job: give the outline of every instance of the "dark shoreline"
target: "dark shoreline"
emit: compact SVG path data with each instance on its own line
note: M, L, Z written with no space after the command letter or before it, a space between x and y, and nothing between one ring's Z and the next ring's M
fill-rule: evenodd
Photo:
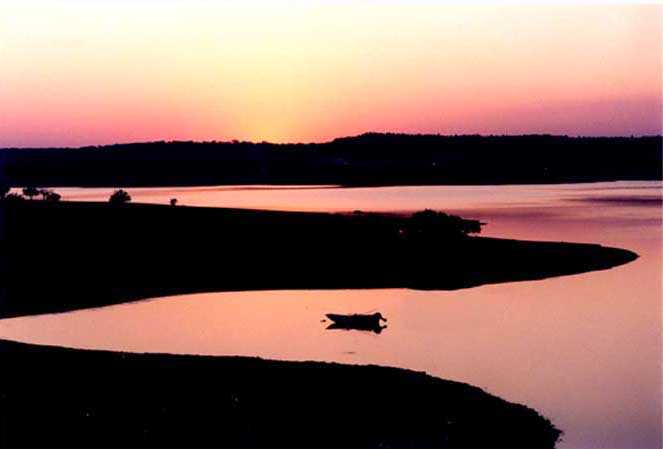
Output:
M407 224L407 217L288 212L130 204L23 201L5 201L0 206L0 317L56 312L118 303L159 296L212 291L295 289L405 288L431 290L452 290L494 283L533 280L611 268L635 260L638 255L627 250L590 244L522 241L477 237L447 239L435 236L415 239L403 238L399 231Z
M470 385L435 378L420 372L377 366L356 366L317 362L283 362L244 357L217 357L134 354L67 349L0 341L0 446L5 447L407 447L552 448L562 432L529 407L507 402Z
M205 291L283 289L407 288L452 290L486 284L537 279L611 268L634 260L638 255L626 250L590 244L522 241L428 233L402 237L410 218L399 215L330 214L150 205L13 200L0 202L0 317L67 311L152 297ZM418 372L378 366L354 366L331 363L271 361L245 357L215 357L119 353L58 348L0 341L0 446L103 447L397 447L553 447L562 432L532 409L505 401L466 384L443 380Z

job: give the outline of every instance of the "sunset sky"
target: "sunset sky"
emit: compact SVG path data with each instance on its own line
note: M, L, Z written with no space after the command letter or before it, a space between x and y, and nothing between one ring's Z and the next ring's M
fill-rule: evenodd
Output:
M636 135L661 133L662 6L658 5L598 4L553 6L410 1L187 1L173 2L139 1L26 1L0 2L0 146L68 146L154 140L265 140L277 142L318 141L370 131L455 134L460 133L502 134L543 133L579 135Z

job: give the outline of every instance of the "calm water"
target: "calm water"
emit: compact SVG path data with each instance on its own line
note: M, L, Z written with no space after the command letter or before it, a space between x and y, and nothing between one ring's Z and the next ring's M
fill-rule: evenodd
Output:
M300 210L353 210L398 211L437 208L488 221L485 235L540 240L592 242L632 249L641 256L637 261L609 270L537 281L486 286L452 292L399 290L283 291L183 295L70 313L0 320L0 338L72 347L147 352L260 356L273 359L338 361L345 363L374 363L426 371L440 377L470 383L508 400L527 404L551 419L565 434L560 447L661 447L661 182L624 182L569 185L515 186L402 187L349 189L317 188L214 187L174 189L128 189L135 201L165 203L174 196L184 205L224 206ZM388 327L379 335L354 331L326 330L325 312L367 312L376 310L389 318ZM68 200L106 200L111 189L62 189L56 189Z

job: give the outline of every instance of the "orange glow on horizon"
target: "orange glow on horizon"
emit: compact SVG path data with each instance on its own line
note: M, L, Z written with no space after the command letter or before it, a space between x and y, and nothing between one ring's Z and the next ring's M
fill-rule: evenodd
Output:
M618 135L661 134L661 107L662 6L629 4L536 6L505 4L448 4L419 1L362 2L307 0L294 1L96 2L71 1L43 2L29 0L0 3L0 147L77 145L156 140L187 140L320 141L371 131L426 133Z

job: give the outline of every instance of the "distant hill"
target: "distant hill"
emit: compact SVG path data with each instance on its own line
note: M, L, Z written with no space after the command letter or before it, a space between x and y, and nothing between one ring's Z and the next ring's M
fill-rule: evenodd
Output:
M239 184L307 184L384 185L550 183L625 180L662 180L662 136L640 137L575 137L544 135L500 136L463 135L459 136L392 134L368 133L359 136L339 138L327 143L313 144L283 144L240 142L196 142L186 141L138 143L76 148L20 149L0 149L0 174L8 184L16 186L145 186Z

